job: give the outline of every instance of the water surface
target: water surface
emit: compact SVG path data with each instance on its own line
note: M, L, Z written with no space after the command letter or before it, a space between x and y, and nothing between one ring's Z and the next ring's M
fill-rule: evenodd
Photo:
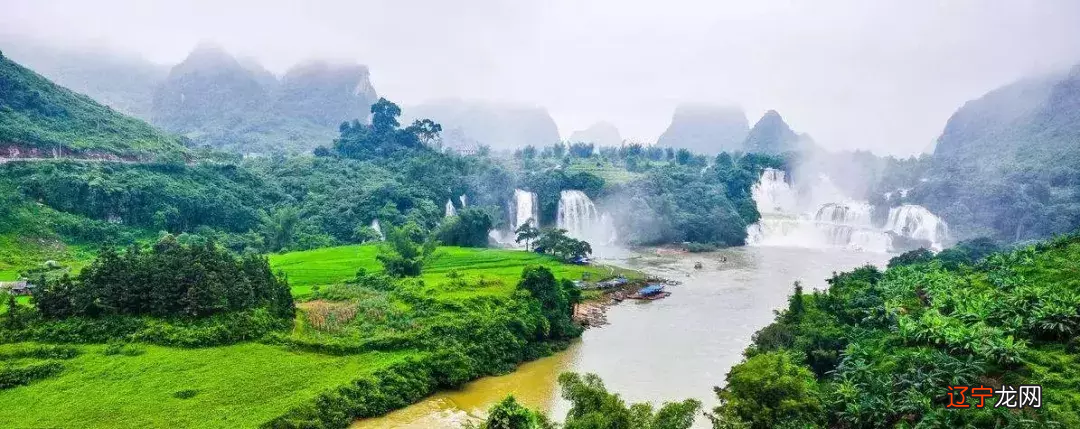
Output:
M668 287L673 293L669 298L647 302L629 301L608 309L608 326L589 330L568 350L551 357L525 364L512 374L478 380L457 391L441 392L419 403L378 418L358 421L353 428L458 428L463 422L482 416L487 408L510 393L526 405L549 412L560 421L570 406L558 396L556 377L563 371L590 372L600 375L609 389L619 393L629 402L650 402L659 406L664 400L699 399L709 409L716 403L712 388L723 383L726 372L738 362L753 333L773 320L773 310L784 307L795 281L801 281L807 290L826 287L825 279L833 274L867 264L883 265L889 254L846 251L768 247L745 247L706 254L659 254L654 250L641 251L605 261L682 281L681 285ZM699 417L696 427L708 427L705 419ZM693 269L696 262L702 262L703 269Z

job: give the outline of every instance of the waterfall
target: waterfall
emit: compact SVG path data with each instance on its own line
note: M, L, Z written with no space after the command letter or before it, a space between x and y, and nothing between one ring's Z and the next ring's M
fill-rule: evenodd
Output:
M526 191L519 189L514 189L514 200L511 206L511 218L514 222L511 226L511 232L517 230L520 226L531 222L533 226L539 226L539 207L537 201L537 196L535 193Z
M941 219L922 206L909 204L891 208L885 226L886 230L898 235L909 239L929 242L932 250L939 251L943 248L943 242L947 240L948 234L948 227Z
M457 211L455 207L452 202L452 200L448 199L445 205L445 217L457 216Z
M467 198L465 194L463 194L458 197L462 208L468 207L467 206Z
M947 225L923 206L904 205L890 209L887 222L883 226L874 222L874 207L865 201L853 200L843 195L826 176L822 176L802 194L794 192L795 185L787 182L783 171L766 169L760 180L751 190L761 216L760 221L747 227L747 245L823 248L844 248L877 252L902 251L918 245L927 245L935 251L941 250L948 236ZM809 196L802 199L802 206L813 210L799 211L798 195ZM897 193L906 194L908 190L900 189Z
M758 222L747 227L747 245L822 248L843 248L885 253L892 249L892 237L884 230L873 224L873 208L868 202L849 199L843 196L827 176L821 175L806 192L802 192L802 206L811 210L799 210L799 196L794 185L786 181L784 172L767 168L751 191L762 217Z
M763 214L770 213L795 213L796 196L790 184L786 182L785 171L770 168L766 168L762 174L761 178L751 189L751 194L757 206L758 211Z
M384 235L379 222L378 219L374 219L371 223L370 227L376 231L382 239L385 239L385 235Z
M587 241L595 245L612 243L617 238L611 216L605 213L601 214L587 195L580 190L565 190L560 193L557 216L557 227L567 230L567 234L571 237Z

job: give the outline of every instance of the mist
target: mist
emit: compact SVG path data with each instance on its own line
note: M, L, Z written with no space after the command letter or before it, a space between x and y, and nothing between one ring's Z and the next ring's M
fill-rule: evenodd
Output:
M1080 3L1069 1L860 2L851 0L820 2L697 2L631 3L608 0L587 3L564 0L533 3L485 0L461 3L430 1L187 1L183 2L6 0L0 18L0 31L68 47L92 47L141 56L166 66L180 62L199 41L212 40L238 56L254 58L279 75L295 63L316 58L367 64L378 93L405 106L450 97L547 107L564 138L601 120L614 124L625 139L652 143L665 129L677 104L691 102L742 106L752 124L767 109L777 109L794 129L828 149L867 149L879 154L911 155L929 150L956 108L996 87L1031 74L1064 68L1080 62Z

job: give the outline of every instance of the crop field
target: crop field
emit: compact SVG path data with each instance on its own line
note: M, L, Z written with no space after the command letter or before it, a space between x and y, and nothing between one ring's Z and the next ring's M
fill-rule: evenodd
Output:
M437 284L448 280L451 271L468 280L488 279L500 282L508 293L516 283L523 268L528 265L543 265L551 269L556 277L578 280L587 272L593 278L610 277L613 273L634 274L630 272L602 266L582 266L565 264L549 256L517 250L449 247L439 247L425 266L421 277L427 284ZM294 296L301 297L309 295L313 286L335 284L353 278L358 269L363 268L371 272L381 272L381 267L376 259L378 248L373 245L351 245L273 255L269 257L272 268L285 274L292 288Z

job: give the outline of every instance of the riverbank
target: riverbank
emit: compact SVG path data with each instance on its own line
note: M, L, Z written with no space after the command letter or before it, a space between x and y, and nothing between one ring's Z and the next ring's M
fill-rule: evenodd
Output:
M427 428L459 428L463 417L477 414L512 392L523 405L547 411L555 420L561 420L570 405L560 398L554 378L561 372L595 373L601 376L611 392L618 392L627 402L650 402L658 406L662 401L690 397L702 401L708 409L716 402L712 387L723 384L726 372L739 361L754 332L772 322L772 311L785 305L794 281L800 280L807 289L827 287L826 280L832 273L851 269L869 263L882 267L890 255L873 253L800 249L744 247L706 253L657 254L653 249L642 249L602 262L660 277L680 280L669 298L646 302L626 302L620 305L604 307L605 326L599 329L589 329L565 351L548 358L558 362L543 366L548 375L513 373L496 377L499 383L479 384L491 378L484 378L469 384L460 391L447 391L393 413L394 420L371 419L355 422L354 429ZM700 417L694 427L707 428L707 422ZM460 392L470 392L468 400L455 396ZM700 261L703 269L693 268Z

